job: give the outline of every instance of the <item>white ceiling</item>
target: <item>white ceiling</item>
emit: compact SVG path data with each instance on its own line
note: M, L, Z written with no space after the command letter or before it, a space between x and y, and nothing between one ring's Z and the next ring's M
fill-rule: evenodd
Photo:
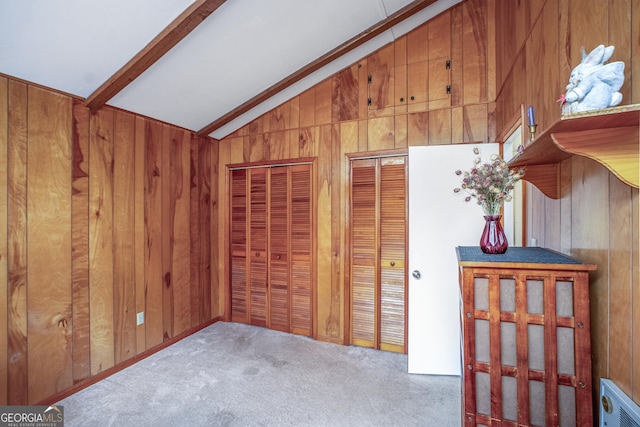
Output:
M315 60L375 25L414 1L404 0L227 0L186 37L154 64L110 100L107 104L193 130L198 131ZM141 50L191 4L191 0L0 0L0 73L26 80L84 98L88 97ZM418 13L306 77L211 133L212 137L220 139L257 117L418 26L462 0L439 0Z

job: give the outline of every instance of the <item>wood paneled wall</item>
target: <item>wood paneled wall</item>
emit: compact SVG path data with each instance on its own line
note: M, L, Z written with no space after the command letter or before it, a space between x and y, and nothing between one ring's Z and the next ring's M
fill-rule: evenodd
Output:
M207 324L222 313L212 290L212 265L217 265L217 256L210 248L217 234L210 224L217 212L211 201L216 199L217 177L211 168L217 158L217 145L188 131L108 107L91 114L81 100L0 75L0 405L21 405L39 403L125 363L191 330ZM145 312L145 324L136 327L136 312Z
M345 154L407 148L412 145L432 145L495 140L496 134L494 115L495 85L495 47L493 33L496 0L469 0L436 17L432 20L262 116L220 141L218 170L220 174L218 194L226 194L227 179L223 175L228 164L314 157L318 158L317 289L317 305L314 334L318 339L341 343L345 342L345 246L348 163ZM434 60L447 55L451 60L450 81L452 92L447 99L406 105L398 101L400 91L398 82L410 81L413 76L406 70L420 61ZM367 99L372 95L366 78L372 71L392 77L390 81L379 85L390 95L384 107L367 105ZM228 281L228 261L220 258L218 268L218 290L223 301ZM228 220L224 213L228 211L227 198L220 198L219 233L228 233ZM440 78L429 79L430 67L418 68L425 73L421 94L440 89L427 84ZM218 253L225 253L228 235L219 240Z
M638 190L625 185L603 167L588 159L575 157L564 162L561 168L562 197L558 200L548 199L529 184L527 205L528 237L538 238L538 244L575 256L585 262L596 264L599 268L591 277L591 313L594 392L597 396L600 378L611 378L636 402L640 403L640 263L639 240L640 231ZM640 104L640 0L535 0L515 2L504 0L497 2L496 13L498 99L496 110L497 128L501 128L522 104L534 106L540 129L545 129L560 117L560 109L555 100L563 93L571 71L581 60L580 49L583 45L588 52L599 44L614 45L615 51L611 61L625 61L625 82L621 90L624 104Z

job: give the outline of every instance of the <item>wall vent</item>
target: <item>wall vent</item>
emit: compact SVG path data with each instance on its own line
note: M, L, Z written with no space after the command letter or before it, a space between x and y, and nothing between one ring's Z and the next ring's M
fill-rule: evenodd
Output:
M634 402L617 386L610 379L601 379L600 384L600 427L640 427L640 407Z

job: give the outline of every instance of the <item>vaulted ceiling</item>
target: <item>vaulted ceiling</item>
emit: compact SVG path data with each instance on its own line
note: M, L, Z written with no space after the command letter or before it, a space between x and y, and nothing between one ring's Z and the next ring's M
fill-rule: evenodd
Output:
M220 139L257 117L413 29L462 0L108 0L1 0L0 5L0 73L21 79L84 98L90 108L97 109L106 104L160 120Z

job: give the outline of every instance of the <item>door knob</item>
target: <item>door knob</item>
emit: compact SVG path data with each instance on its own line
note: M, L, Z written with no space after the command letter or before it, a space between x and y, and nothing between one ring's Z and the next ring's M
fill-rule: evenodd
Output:
M412 276L416 279L420 279L421 278L421 274L419 270L415 270L412 272Z

